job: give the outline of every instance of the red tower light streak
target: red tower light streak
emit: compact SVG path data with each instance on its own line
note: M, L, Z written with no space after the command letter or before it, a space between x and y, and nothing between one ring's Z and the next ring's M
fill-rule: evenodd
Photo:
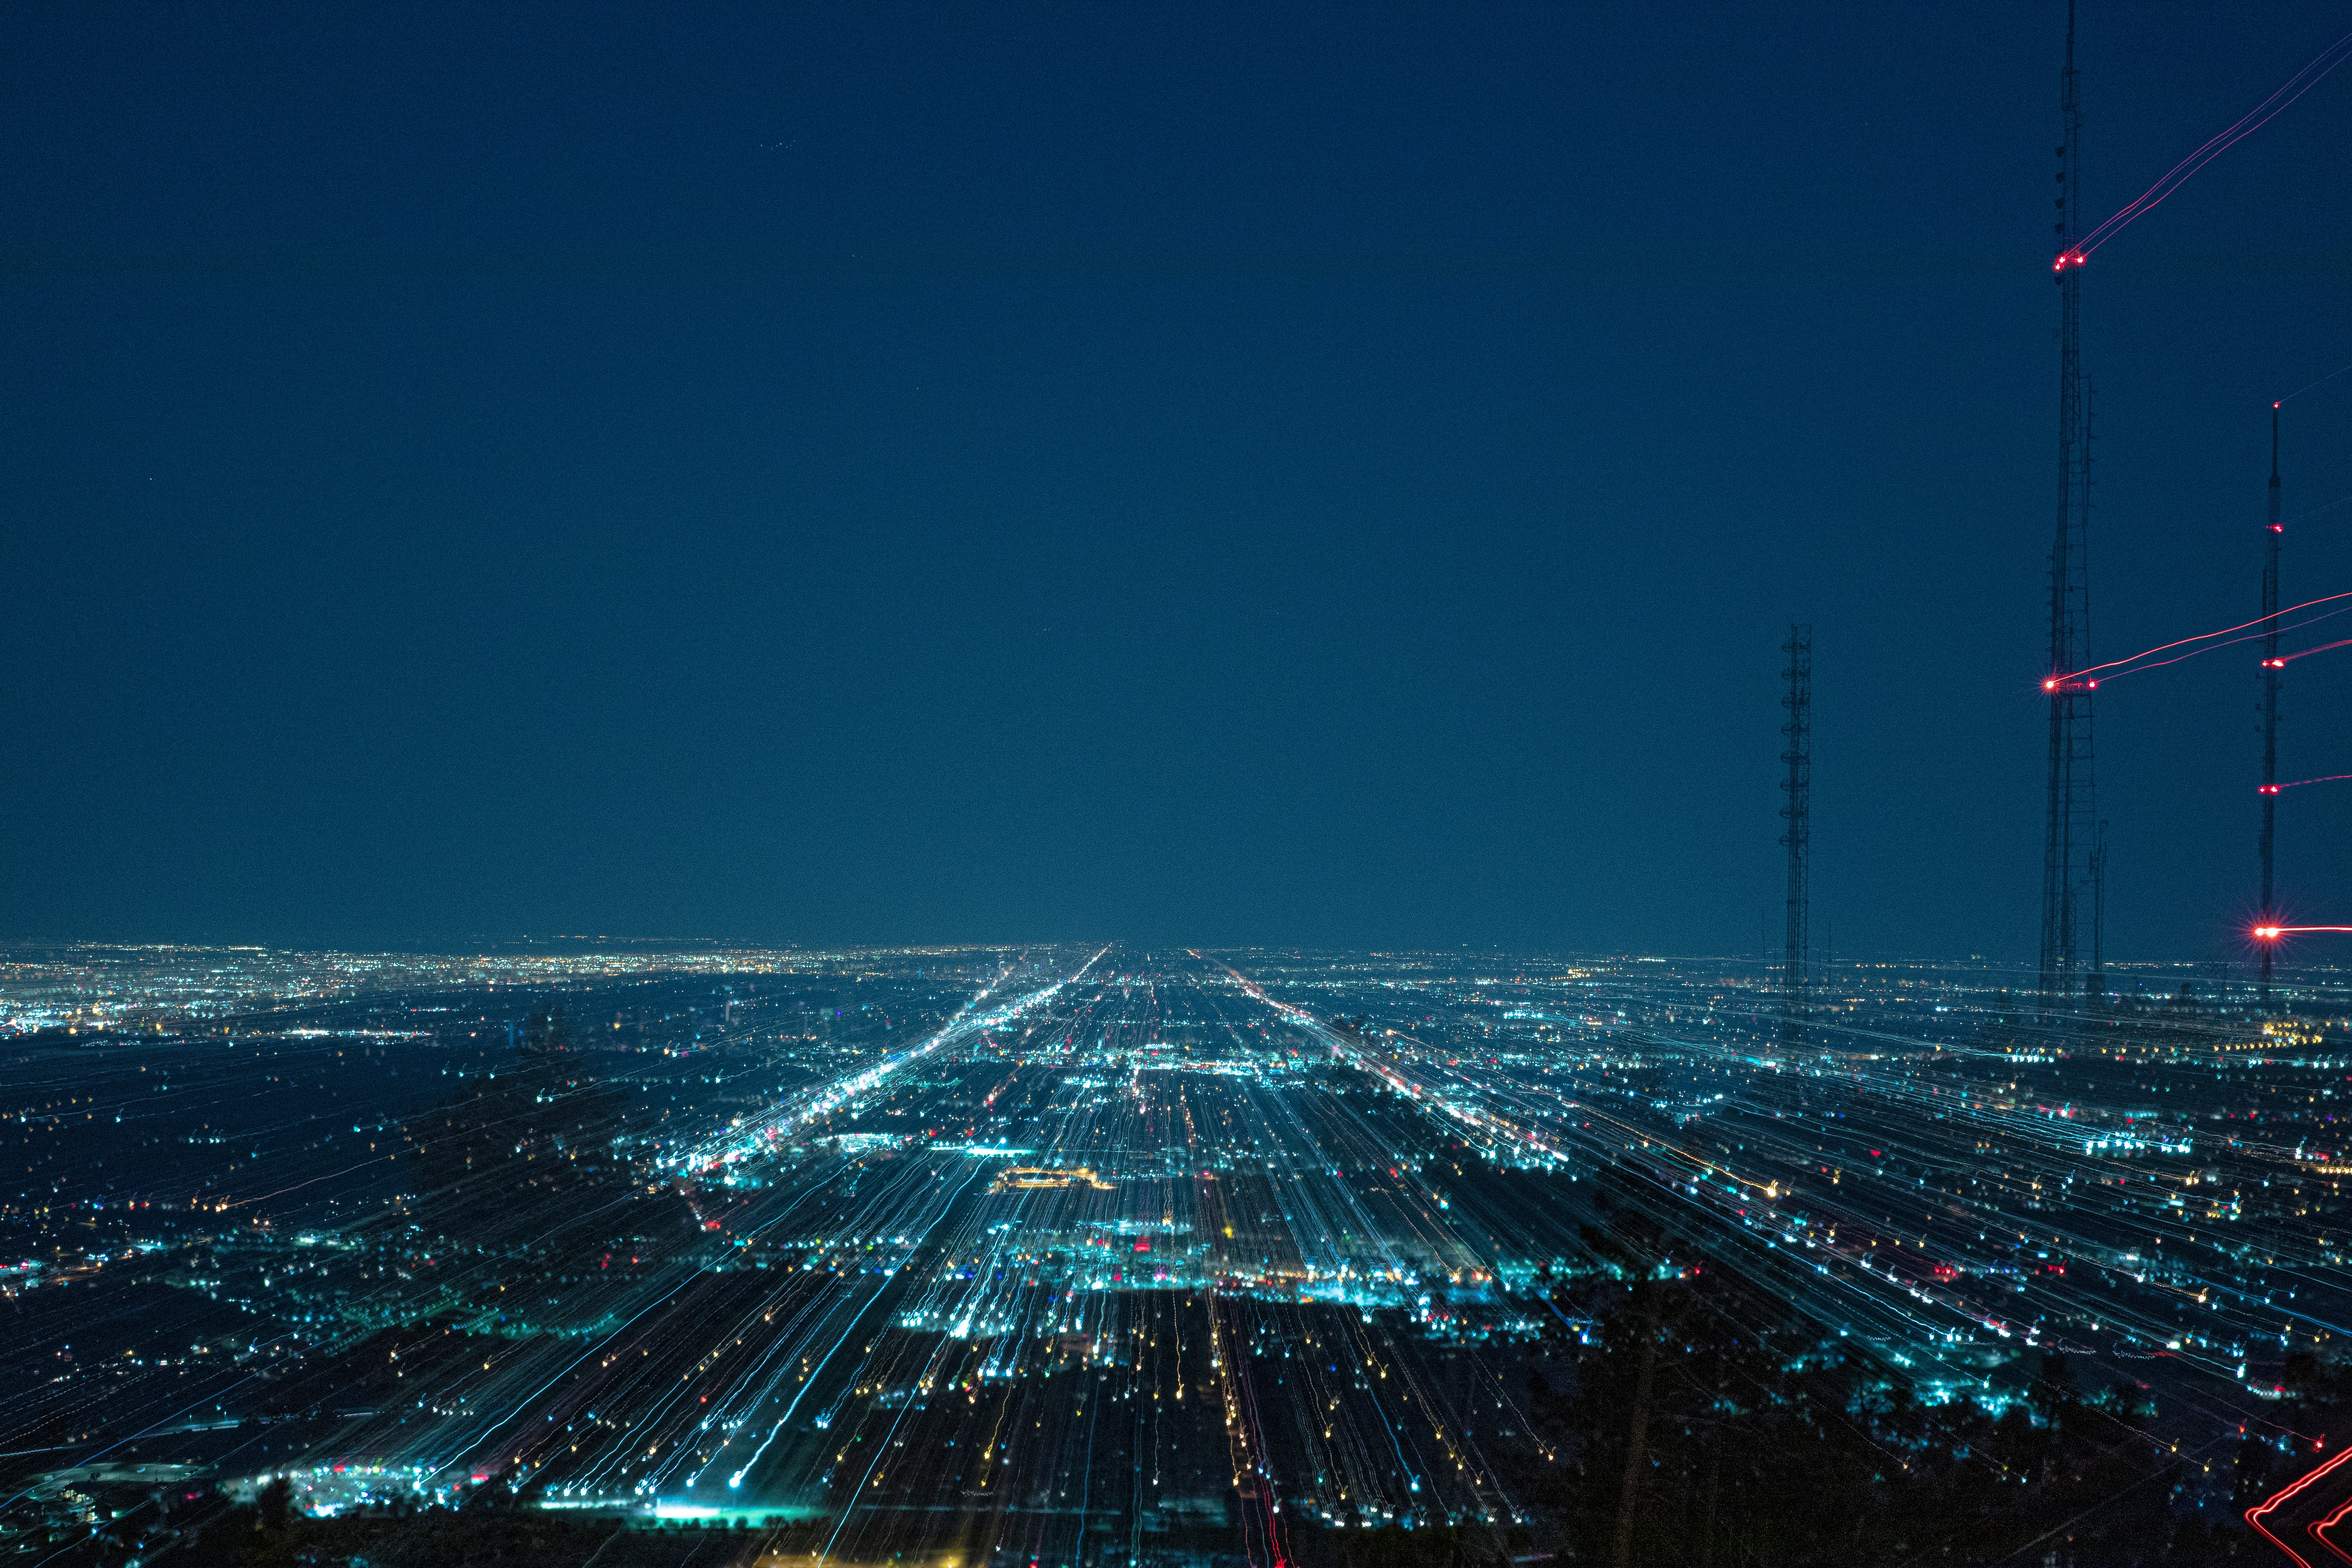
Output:
M2302 1568L2314 1568L2309 1562L2267 1527L2263 1520L2278 1508L2352 1458L2352 1447L2348 1447L2244 1513L2248 1523ZM2322 1543L2336 1549L2322 1537ZM2334 1523L2335 1515L2326 1523Z
M2259 786L2258 793L2274 795L2284 789L2322 783L2352 780L2352 773L2322 775L2307 779Z
M2209 162L2294 102L2352 53L2352 33L2330 46L2245 116L2202 144L2134 200L2105 221L2058 258L2059 265L2082 265L2092 251L2168 196Z
M2238 641L2255 640L2266 634L2259 631L2249 633L2249 628L2263 626L2271 617L2260 616L2252 620L2155 646L2126 658L2074 670L2058 672L2045 679L2042 688L2047 692L2111 669L2125 673L2162 667ZM2352 599L2352 591L2345 591L2307 601L2277 612L2282 616L2320 605ZM2155 655L2186 647L2190 651L2152 663L2141 663ZM2327 616L2316 616L2300 625L2308 625ZM2328 612L2330 616L2347 612L2339 610ZM2231 634L2248 633L2241 637ZM2192 647L2193 643L2208 646ZM2304 652L2321 651L2315 647ZM2229 637L2229 642L2216 640Z
M2352 639L2343 639L2336 641L2304 649L2283 656L2274 663L2281 668L2288 661L2352 645Z

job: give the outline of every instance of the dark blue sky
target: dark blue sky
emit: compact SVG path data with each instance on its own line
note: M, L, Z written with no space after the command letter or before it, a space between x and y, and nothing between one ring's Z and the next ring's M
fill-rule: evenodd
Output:
M59 936L366 942L547 931L943 942L1065 936L1751 952L1779 890L1779 646L1792 617L1816 626L1818 910L1843 955L2032 954L2040 875L2042 583L2056 487L2050 224L2063 5L2001 6L284 6L16 5L0 14L0 490L8 516L0 583L0 930ZM2352 359L2352 68L2343 70L2099 253L2085 278L2085 355L2097 392L2094 646L2109 655L2254 613L2269 400ZM2219 956L2252 905L2255 672L2236 650L2103 689L2098 762L2113 846L2111 955ZM2087 5L2083 17L2086 211L2109 212L2352 26L2352 5ZM2282 882L2299 916L2352 921L2352 784L2285 798ZM2284 775L2352 772L2352 648L2292 667ZM2288 515L2352 492L2352 375L2288 405ZM2352 588L2352 506L2290 530L2287 598Z

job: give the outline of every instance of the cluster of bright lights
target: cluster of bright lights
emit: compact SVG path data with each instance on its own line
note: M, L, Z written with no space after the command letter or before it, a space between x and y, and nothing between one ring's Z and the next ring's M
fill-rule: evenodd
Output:
M808 1097L780 1104L749 1124L730 1129L729 1138L663 1161L695 1175L705 1175L764 1152L799 1130L827 1117L876 1089L887 1077L952 1043L1003 1026L1051 1000L1066 986L1078 981L1102 955L1099 951L1073 975L985 1012L972 1011L992 994L993 987L980 992L955 1018L923 1043L833 1084Z

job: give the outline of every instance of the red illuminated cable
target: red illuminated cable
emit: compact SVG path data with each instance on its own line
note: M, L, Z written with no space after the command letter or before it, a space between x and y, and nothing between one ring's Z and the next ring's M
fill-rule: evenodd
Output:
M2181 662L2217 648L2252 640L2262 640L2271 634L2264 630L2198 647L2170 658L2134 665L2128 668L2120 669L2105 679L2111 681L2127 675ZM2045 689L2056 689L2062 682L2070 678L2061 677L2045 680ZM2094 679L2084 683L2086 688L2095 688L2100 681ZM2117 663L2131 664L2128 659Z
M2193 648L2172 658L2158 660L2144 664L2134 664L2132 659L2115 661L2118 664L2131 665L2132 668L2121 669L2105 679L2110 681L2126 675L2171 665L2218 648L2252 640L2262 640L2272 635L2267 627L2263 630L2227 638L2222 641L2210 643L2204 647ZM2352 606L2347 608L2330 612L2279 629L2283 631L2297 629L2342 614L2352 613ZM2044 690L2057 690L2062 683L2073 678L2069 676L2050 678L2044 681ZM2283 658L2273 661L2265 659L2263 667L2283 667L2286 659ZM2095 688L2100 682L2095 679L2083 683L2085 689ZM2322 647L2305 650L2305 652L2325 651ZM2101 666L2096 668L2111 668L2115 666ZM2344 645L2338 644L2326 645L2330 647ZM2214 637L2221 634L2208 634Z
M2263 1518L2319 1479L2352 1459L2352 1447L2347 1447L2345 1450L2274 1494L2262 1503L2247 1510L2244 1516L2249 1524L2269 1540L2302 1568L2314 1568L2310 1563L2270 1531L2263 1521Z
M2078 265L2108 238L2166 198L2207 163L2295 101L2352 53L2352 33L2333 44L2249 113L2200 147L2137 197L2082 238L2059 261L2072 260Z
M2276 794L2284 789L2326 782L2336 782L2352 779L2352 773L2326 775L2283 784L2276 784L2260 786L2257 793Z
M2336 1526L2352 1508L2352 1500L2348 1500L2325 1518L2305 1527L2308 1534L2347 1563L2352 1563L2352 1554L2348 1554L2326 1535L2326 1531Z
M2278 662L2282 665L2285 662L2310 655L2326 651L2352 645L2352 639L2345 639L2317 646L2282 656Z
M2051 678L2051 684L2126 666L2137 665L2138 661L2154 654L2200 642L2205 642L2259 626L2274 617L2260 616L2252 620L2212 632L2182 638L2165 644L2157 646L2124 658L2065 672ZM2352 597L2352 591L2347 591L2306 601L2276 613L2280 616L2293 614L2304 609ZM2312 622L2298 623L2306 626ZM2212 646L2225 646L2218 643Z

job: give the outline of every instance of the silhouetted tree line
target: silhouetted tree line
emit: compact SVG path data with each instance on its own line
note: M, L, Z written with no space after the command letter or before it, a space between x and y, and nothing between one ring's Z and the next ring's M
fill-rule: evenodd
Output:
M1759 1287L1622 1213L1586 1239L1622 1276L1577 1303L1594 1317L1570 1380L1528 1369L1529 1443L1516 1478L1521 1497L1552 1522L1559 1557L1616 1565L1877 1564L1881 1565L2203 1563L2258 1553L2236 1516L2211 1523L2174 1507L2175 1485L2196 1465L2227 1461L2228 1450L2182 1455L2147 1431L2155 1409L2137 1382L2084 1385L2063 1354L2033 1351L2030 1380L1995 1410L1971 1398L1927 1404L1912 1380Z

